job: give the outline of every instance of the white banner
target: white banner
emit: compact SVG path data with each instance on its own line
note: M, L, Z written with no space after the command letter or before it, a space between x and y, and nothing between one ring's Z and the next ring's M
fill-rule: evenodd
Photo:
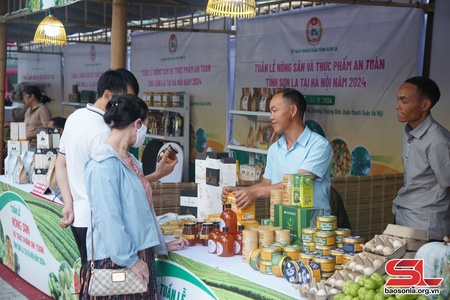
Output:
M78 91L88 90L86 91L97 91L97 82L103 72L110 69L111 53L111 45L93 44L78 44L72 45L64 46L64 102L68 102L69 95L72 91L72 85L78 85Z
M53 100L45 105L50 109L52 116L58 116L60 113L60 102L62 85L61 74L61 56L58 54L27 53L19 52L18 55L18 83L25 82L37 85L41 90L43 92Z
M195 145L195 140L191 139L191 161L193 161L197 152L203 152L209 147L216 151L223 151L226 132L225 126L226 122L227 84L227 74L228 66L227 53L229 36L225 34L177 32L179 33L161 32L132 35L131 52L131 69L140 83L140 97L145 92L184 92L191 96L191 135L194 130L196 138L206 139L206 143L202 142Z
M401 136L404 124L398 123L395 108L397 90L404 80L416 74L420 68L420 37L423 24L423 11L419 9L346 5L331 5L324 8L304 9L300 12L295 11L247 20L239 20L237 27L235 108L238 109L242 87L267 87L274 89L289 87L297 89L307 96L308 106L305 122L316 131L322 132L331 143L335 151L335 161L332 167L332 176L361 175L401 172ZM249 131L240 128L249 128L244 118L235 118L235 138L243 145Z

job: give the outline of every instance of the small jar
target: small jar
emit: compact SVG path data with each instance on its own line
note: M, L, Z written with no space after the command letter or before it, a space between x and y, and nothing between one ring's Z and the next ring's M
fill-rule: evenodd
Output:
M343 242L343 238L346 236L350 236L351 234L351 229L345 228L338 228L335 230L336 238L336 244L342 244Z
M157 162L160 162L161 160L164 156L167 151L169 151L169 155L166 160L167 163L171 163L173 161L177 159L178 150L173 147L171 146L173 145L169 145L168 147L162 150L159 154L157 158Z
M335 216L330 216L332 215L328 216L318 216L316 219L316 226L318 230L323 231L334 231L337 227L337 217Z
M315 242L316 246L334 246L335 244L335 232L333 231L317 231L315 235Z
M343 263L344 250L341 248L334 248L330 250L330 255L331 255L335 257L336 265L342 265Z
M356 252L354 253L362 252L362 247L364 243L364 238L360 236L345 236L343 239L343 248L345 253Z
M188 240L189 244L189 246L195 246L196 244L196 240L195 235L196 237L196 230L195 223L185 223L183 229L182 236Z
M201 243L200 235L202 230L202 226L204 222L200 221L197 221L196 224L196 243Z
M209 234L212 230L213 228L213 224L211 223L204 223L203 222L202 227L200 234L200 241L203 246L208 246L208 238Z
M310 227L308 228L303 228L302 231L302 241L305 243L314 242L314 236L318 229Z

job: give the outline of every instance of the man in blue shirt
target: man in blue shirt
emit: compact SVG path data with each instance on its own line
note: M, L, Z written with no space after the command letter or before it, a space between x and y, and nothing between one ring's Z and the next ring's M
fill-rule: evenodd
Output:
M306 109L306 99L301 93L294 89L285 89L273 95L270 104L270 118L274 131L281 136L279 140L271 145L268 151L266 166L262 181L249 187L224 187L222 191L222 200L225 201L228 192L234 192L237 206L244 208L260 198L269 198L272 189L282 189L282 174L312 174L314 179L314 207L324 209L324 214L330 214L329 196L331 183L330 178L330 171L333 153L332 147L325 138L309 129L305 124L303 120Z
M440 97L440 90L433 80L423 77L414 77L405 81L397 92L397 103L396 107L398 120L406 124L402 140L402 160L404 168L404 183L393 202L392 210L395 216L395 224L427 230L429 240L443 240L444 236L450 234L450 132L432 118L430 110L438 101Z

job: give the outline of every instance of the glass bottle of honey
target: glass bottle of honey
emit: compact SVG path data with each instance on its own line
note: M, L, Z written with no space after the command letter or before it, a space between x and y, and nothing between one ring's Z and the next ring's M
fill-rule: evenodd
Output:
M243 235L244 225L239 225L237 234L234 237L234 254L237 255L242 255L242 239Z
M225 226L219 234L217 242L216 241L217 247L217 255L221 257L229 257L234 256L234 237L233 235L229 233L229 228Z

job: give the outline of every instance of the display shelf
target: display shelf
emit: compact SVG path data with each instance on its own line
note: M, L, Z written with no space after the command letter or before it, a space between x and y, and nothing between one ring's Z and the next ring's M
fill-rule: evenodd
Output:
M64 116L65 116L65 107L72 107L76 109L86 107L87 103L75 102L62 102L61 105L61 115Z
M155 106L148 106L149 111L164 113L162 114L167 118L170 114L174 114L178 113L183 119L183 128L181 136L173 136L167 133L167 128L164 128L164 134L160 135L156 134L146 134L146 137L159 140L166 142L175 142L179 144L183 149L183 181L186 182L189 180L189 151L190 153L189 144L189 137L190 115L190 99L189 95L184 94L183 105L182 107Z
M229 110L229 114L238 116L242 116L246 117L251 121L254 133L257 129L257 124L259 120L264 119L262 120L269 118L271 113L269 112L254 111L236 110ZM242 146L234 145L228 145L227 148L230 151L234 150L243 151L249 153L249 163L252 164L255 162L255 154L267 155L267 150L265 150L254 148L250 148Z
M259 149L255 148L250 148L242 146L234 145L229 145L227 146L229 150L236 150L243 151L255 154L260 154L267 155L268 150Z

